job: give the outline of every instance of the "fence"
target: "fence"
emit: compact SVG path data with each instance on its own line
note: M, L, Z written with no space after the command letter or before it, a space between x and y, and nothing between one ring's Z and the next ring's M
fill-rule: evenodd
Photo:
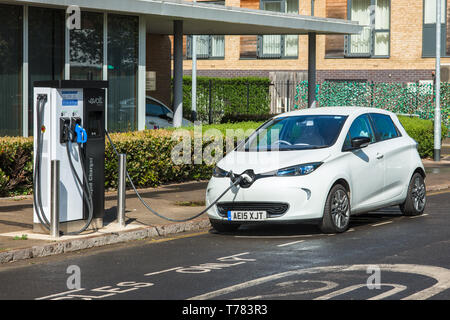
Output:
M307 108L308 92L308 81L275 81L271 82L267 79L255 78L242 78L228 79L199 77L197 84L197 112L198 120L208 123L218 123L229 114L246 115L261 115L269 113L275 114L300 109ZM381 108L400 114L416 115L423 119L434 119L434 85L429 83L381 83L353 81L349 82L326 81L316 85L317 107L336 106L355 106ZM441 114L443 122L450 128L450 83L441 83ZM184 115L187 119L191 118L191 77L184 79L183 95Z
M352 106L371 107L385 109L398 114L405 114L416 115L423 119L434 119L435 100L433 84L409 83L384 83L362 82L325 82L316 86L316 96L318 107L333 106ZM441 114L442 120L450 129L450 83L441 83ZM297 84L294 101L294 109L301 109L307 107L308 92L308 85L307 81L303 81Z

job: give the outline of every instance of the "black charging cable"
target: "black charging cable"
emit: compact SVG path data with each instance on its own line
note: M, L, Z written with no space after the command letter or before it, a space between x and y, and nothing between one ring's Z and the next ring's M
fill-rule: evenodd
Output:
M126 173L128 180L141 203L152 213L157 216L168 221L175 222L186 222L195 219L199 217L205 213L215 205L229 190L236 186L240 184L243 178L242 176L234 175L233 181L231 179L231 184L219 197L203 210L199 213L189 218L183 219L175 219L167 217L159 213L150 207L150 205L142 198L134 184L127 170L126 169ZM117 157L119 157L119 153L116 148L107 130L105 130L106 135Z

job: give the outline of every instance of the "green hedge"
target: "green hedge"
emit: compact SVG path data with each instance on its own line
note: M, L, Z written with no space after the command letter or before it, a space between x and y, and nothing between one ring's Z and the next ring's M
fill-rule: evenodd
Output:
M227 78L204 77L200 76L197 79L197 119L205 122L209 122L210 102L212 106L212 117L213 123L217 123L221 122L222 117L234 114L268 114L270 111L270 92L269 94L270 80L267 78L249 77ZM183 116L191 120L192 77L186 75L183 79Z
M137 187L153 187L162 184L196 180L210 178L212 166L205 163L200 165L188 164L174 165L171 160L171 153L174 147L180 143L172 138L173 130L148 130L139 132L110 134L119 152L127 154L128 170ZM32 164L33 138L2 137L0 141L0 197L24 194L30 194L32 190ZM419 142L419 152L422 157L431 157L433 153L433 121L406 117L400 117L400 120L410 136ZM107 141L106 147L105 178L105 188L114 189L117 185L117 158L111 146ZM245 122L241 123L209 125L202 126L203 133L207 133L214 129L224 134L227 129L241 129L245 131L256 129L262 122ZM211 144L211 140L203 139L203 149ZM192 136L194 131L192 127L185 131ZM446 136L447 128L443 127L442 136ZM193 138L191 148L193 150Z

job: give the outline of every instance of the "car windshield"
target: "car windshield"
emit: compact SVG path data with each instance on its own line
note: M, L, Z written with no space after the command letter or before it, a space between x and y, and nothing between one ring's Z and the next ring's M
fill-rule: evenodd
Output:
M335 143L345 121L348 116L336 115L303 115L299 116L282 117L271 120L262 126L243 143L238 147L237 151L273 151L277 150L281 151L325 148L331 146Z

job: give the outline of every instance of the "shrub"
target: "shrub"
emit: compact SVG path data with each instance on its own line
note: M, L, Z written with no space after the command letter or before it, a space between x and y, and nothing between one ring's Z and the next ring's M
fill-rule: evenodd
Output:
M162 184L205 179L209 178L214 164L208 164L203 161L201 164L194 164L194 139L191 139L191 164L173 164L171 154L174 147L179 144L179 140L172 139L173 129L161 129L136 132L110 134L118 152L127 154L127 168L130 175L137 187L154 187ZM0 141L0 196L8 196L31 193L32 189L33 171L32 157L33 151L33 138L2 137ZM411 137L419 143L419 152L422 157L431 157L433 153L433 122L429 120L422 120L417 118L399 117L402 124ZM117 178L118 160L112 147L107 140L105 152L105 188L112 189L117 188ZM241 122L241 123L206 125L201 126L203 134L216 130L226 135L227 129L240 129L248 133L260 126L263 122ZM203 139L202 150L212 143L207 139ZM194 127L184 128L192 138L194 132ZM447 128L442 126L442 137L446 136ZM226 141L223 140L223 150L226 151Z
M417 141L419 145L418 148L419 153L422 158L431 157L433 156L434 146L434 124L432 120L425 120L415 117L399 116L398 118L410 137ZM448 128L442 122L442 135L441 140L443 140L447 135Z
M210 102L212 106L211 114L213 123L221 122L222 117L232 114L268 114L270 110L270 92L269 94L270 80L267 78L249 77L227 78L221 78L203 77L199 76L197 79L197 117L199 121L208 122L210 117ZM191 120L192 77L186 75L183 79L183 116Z

